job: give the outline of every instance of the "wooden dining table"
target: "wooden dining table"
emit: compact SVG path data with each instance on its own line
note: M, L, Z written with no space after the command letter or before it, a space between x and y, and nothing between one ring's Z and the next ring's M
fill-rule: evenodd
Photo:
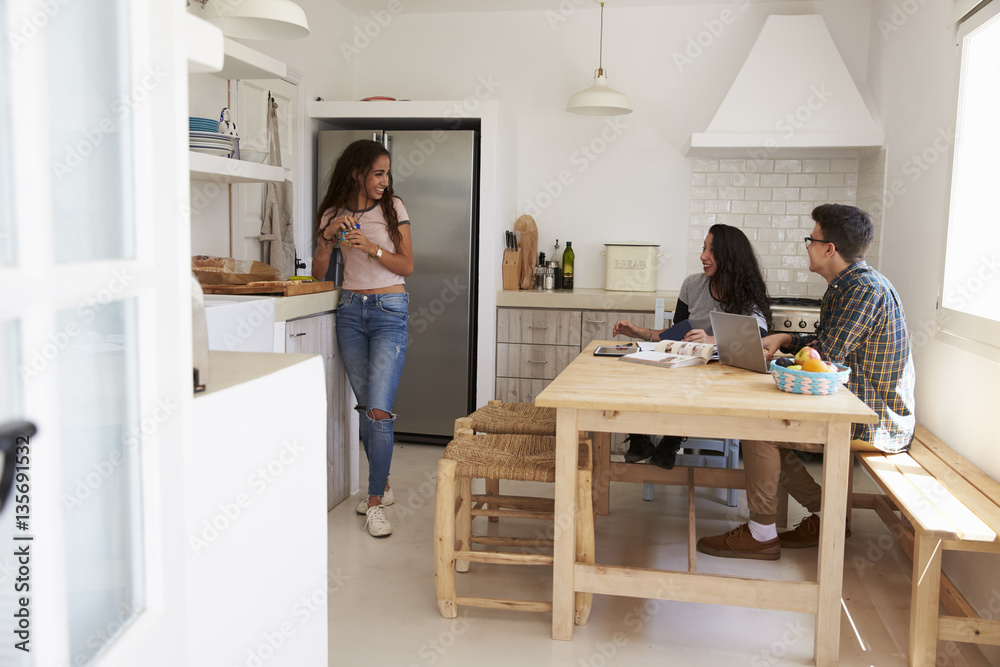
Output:
M614 343L595 340L536 397L535 405L557 409L553 600L553 639L572 640L574 625L574 595L578 592L696 602L815 614L814 658L817 665L837 665L839 651L841 598L852 422L876 422L877 414L845 388L825 397L780 392L770 376L712 362L706 365L667 369L592 355L597 345ZM663 570L575 561L575 512L592 510L576 507L575 478L578 439L580 431L655 434L824 444L822 513L816 581L794 581L717 575L688 570Z

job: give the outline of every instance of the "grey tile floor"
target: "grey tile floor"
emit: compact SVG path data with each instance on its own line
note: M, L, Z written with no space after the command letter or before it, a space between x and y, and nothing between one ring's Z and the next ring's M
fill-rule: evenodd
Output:
M435 605L432 550L434 479L442 447L396 444L390 482L398 501L386 512L395 529L390 538L374 539L361 530L365 519L354 511L358 495L329 511L329 566L331 589L329 599L330 665L440 666L485 667L519 664L581 667L679 665L686 667L813 665L813 617L809 615L711 605L596 595L588 625L576 628L573 642L551 640L551 615L461 608L457 619L442 619ZM852 535L846 546L840 664L845 667L893 667L906 665L911 564L873 512L855 511ZM596 517L597 562L675 569L686 569L686 488L656 487L654 501L643 501L641 484L613 483L610 515ZM475 565L470 573L457 575L459 594L548 599L552 574L547 568ZM778 561L743 561L699 555L698 570L730 575L793 579L816 578L816 549L785 550ZM728 507L722 490L700 489L695 493L699 536L718 534L746 520L745 498L741 491L739 508ZM532 535L545 530L539 522L502 521L485 528L485 519L477 519L473 529ZM940 664L984 666L990 664L973 648L956 657L947 655L955 646L940 645ZM511 484L512 489L551 497L550 485ZM856 490L875 490L865 474L855 469ZM792 526L805 512L790 500ZM819 465L808 464L818 477Z

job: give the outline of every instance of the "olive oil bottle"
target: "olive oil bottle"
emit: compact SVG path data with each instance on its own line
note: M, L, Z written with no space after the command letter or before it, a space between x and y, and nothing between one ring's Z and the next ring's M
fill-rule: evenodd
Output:
M574 283L574 266L575 254L572 248L572 243L567 240L562 260L562 268L563 276L562 285L563 289L573 289Z

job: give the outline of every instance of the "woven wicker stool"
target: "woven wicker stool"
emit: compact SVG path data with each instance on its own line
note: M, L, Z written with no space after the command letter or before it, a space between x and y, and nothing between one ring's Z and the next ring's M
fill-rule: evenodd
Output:
M495 547L552 547L552 540L493 536L472 536L471 519L476 516L498 516L553 520L552 499L509 496L495 498L505 509L481 509L472 505L483 501L484 497L471 495L471 479L480 477L520 481L555 482L555 437L485 434L477 436L466 430L449 443L439 463L434 524L435 540L435 587L439 612L446 618L456 618L458 605L522 611L552 612L552 601L520 600L456 596L455 571L467 572L469 562L515 565L553 565L552 555L496 551L472 550L472 543ZM578 562L594 563L594 529L591 484L592 459L589 440L580 443L576 489L578 508L576 523L576 557ZM576 598L576 623L582 625L588 618L592 600L592 594L577 593Z
M455 437L463 430L469 429L477 433L494 434L514 434L544 436L556 436L556 409L550 408L538 407L531 403L504 403L498 400L489 400L487 405L476 410L467 417L456 419L455 426ZM485 482L485 493L487 497L500 495L499 480L487 478ZM500 509L488 497L485 506ZM491 516L488 521L495 522L500 518L496 516Z

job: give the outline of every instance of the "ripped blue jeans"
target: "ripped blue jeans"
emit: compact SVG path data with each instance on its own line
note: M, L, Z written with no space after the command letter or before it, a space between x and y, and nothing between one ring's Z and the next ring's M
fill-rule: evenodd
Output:
M369 463L368 496L383 496L388 479L393 449L395 415L392 410L406 355L408 308L408 293L396 293L365 295L343 290L336 315L336 327L338 346L353 390L358 403L361 440ZM381 410L392 415L387 419L373 419L371 410Z

